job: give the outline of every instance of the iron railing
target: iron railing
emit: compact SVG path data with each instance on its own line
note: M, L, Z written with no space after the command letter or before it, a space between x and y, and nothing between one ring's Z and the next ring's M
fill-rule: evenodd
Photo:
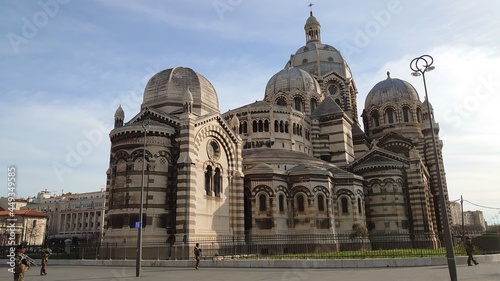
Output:
M356 259L379 258L418 257L446 257L446 252L437 235L426 233L413 234L403 233L380 233L361 237L350 234L305 234L229 236L199 239L195 241L179 241L173 244L164 242L143 242L143 260L167 260L171 259L184 260L193 258L193 251L195 243L199 243L203 251L203 258L208 259L328 259ZM133 243L104 243L100 245L88 244L82 244L65 249L53 249L51 258L74 259L132 260L136 258L137 245ZM27 253L33 258L39 258L42 246L29 246ZM456 244L455 255L465 255L465 251L460 245ZM1 252L7 254L9 247L3 246Z

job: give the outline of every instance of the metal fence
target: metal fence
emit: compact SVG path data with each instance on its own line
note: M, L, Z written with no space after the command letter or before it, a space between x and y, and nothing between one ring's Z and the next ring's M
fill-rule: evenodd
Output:
M172 244L164 243L143 243L143 260L167 260L172 259L183 260L192 258L195 243L199 243L203 251L203 258L208 259L353 259L378 258L421 257L446 256L446 251L441 244L438 236L426 233L415 234L401 233L371 234L365 237L354 236L350 234L281 235L257 235L217 237L200 239L196 241L179 242ZM137 245L129 243L104 243L100 245L87 245L83 244L69 249L54 249L51 258L74 259L93 259L132 260L136 259ZM29 247L27 253L34 258L39 258L42 247ZM464 248L457 244L455 251L456 255L465 255ZM9 247L5 247L2 251L7 252Z

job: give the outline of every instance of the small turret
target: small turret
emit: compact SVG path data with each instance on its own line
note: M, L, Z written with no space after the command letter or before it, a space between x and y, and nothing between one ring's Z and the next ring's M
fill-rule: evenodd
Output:
M184 93L182 103L183 101L184 113L192 114L193 97L192 93L191 92L188 87Z
M120 105L115 112L114 119L115 119L115 123L114 128L121 127L123 126L124 122L124 116L125 118L124 112L121 106L122 105Z
M240 132L239 131L240 122L238 117L235 115L234 115L231 120L230 123L231 129L236 133Z

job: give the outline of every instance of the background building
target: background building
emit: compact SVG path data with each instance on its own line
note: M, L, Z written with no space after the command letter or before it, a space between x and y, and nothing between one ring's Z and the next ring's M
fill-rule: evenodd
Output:
M74 239L76 244L80 241L89 242L100 242L101 237L104 224L105 190L103 189L99 191L75 194L69 193L61 195L54 195L50 192L46 190L39 192L36 197L28 199L28 204L21 209L26 210L35 210L42 213L47 217L46 228L46 232L44 233L45 241L50 241L51 245L56 244L63 244L64 239Z
M47 219L47 214L33 210L15 210L11 211L7 210L8 211L0 211L0 222L1 244L2 246L13 245L8 242L13 240L16 246L22 241L26 241L30 245L42 245L45 238Z
M467 232L481 232L486 230L487 225L482 211L477 210L475 211L463 211L463 220L464 230ZM456 232L461 232L462 220L462 213L461 204L458 202L450 202L450 207L452 219L451 224Z

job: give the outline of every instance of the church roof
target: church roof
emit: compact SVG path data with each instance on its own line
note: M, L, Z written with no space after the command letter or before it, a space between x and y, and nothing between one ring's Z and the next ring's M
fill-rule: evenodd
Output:
M291 175L318 175L331 176L331 174L329 170L324 167L320 167L315 165L305 164L300 164L288 170L288 174Z
M371 169L381 167L403 167L409 160L408 158L402 155L398 154L392 152L376 146L375 145L372 149L361 157L357 159L349 165L350 170L357 172L361 170Z
M299 171L306 172L312 172L316 174L327 174L331 173L335 176L345 176L349 177L354 175L340 168L335 165L306 154L302 152L279 149L263 148L257 149L245 149L242 151L243 161L243 165L255 165L254 167L261 163L264 163L268 165L282 165L287 170L292 169L294 174ZM244 174L249 174L247 170Z
M321 117L328 116L334 114L343 113L343 111L340 107L335 101L333 97L334 96L327 96L323 101L323 102L319 104L317 108L313 111L310 117L312 118L317 117Z

